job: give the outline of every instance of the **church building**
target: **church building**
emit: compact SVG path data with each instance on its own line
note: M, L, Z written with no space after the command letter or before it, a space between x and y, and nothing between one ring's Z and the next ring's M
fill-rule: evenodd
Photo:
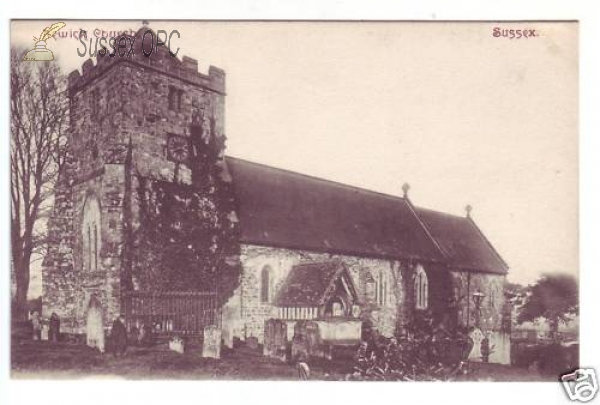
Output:
M411 202L408 184L403 187L401 195L388 195L227 156L225 152L225 71L211 66L206 74L198 72L197 60L184 56L181 60L160 47L147 58L141 50L144 28L137 32L135 54L129 58L98 56L68 76L70 107L69 157L57 185L53 212L49 222L49 242L43 268L43 305L45 317L56 311L68 333L85 333L85 315L92 295L101 303L106 328L118 314L124 314L129 326L151 321L166 332L193 331L211 322L221 325L225 340L256 338L262 344L266 319L337 319L367 322L384 337L400 333L406 323L427 313L439 320L449 319L465 327L479 326L499 349L492 352L490 361L507 362L505 350L507 335L504 287L508 266L474 222L469 208L463 217L421 208ZM223 281L227 274L235 274L228 282Z

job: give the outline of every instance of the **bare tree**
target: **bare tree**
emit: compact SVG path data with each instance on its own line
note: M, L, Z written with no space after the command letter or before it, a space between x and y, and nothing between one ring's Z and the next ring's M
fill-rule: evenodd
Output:
M66 79L61 73L57 61L41 62L33 62L21 61L25 52L11 47L11 239L12 269L16 283L15 302L17 319L24 319L27 315L27 294L29 289L31 260L43 249L46 232L45 222L51 207L55 183L64 161L64 155L68 114L68 100L66 92Z

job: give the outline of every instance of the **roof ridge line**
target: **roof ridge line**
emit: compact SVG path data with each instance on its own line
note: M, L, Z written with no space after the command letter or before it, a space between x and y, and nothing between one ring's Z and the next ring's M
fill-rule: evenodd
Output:
M510 268L508 264L502 257L482 231L472 218L473 217L467 217L468 221L474 228L478 233L482 239L488 246L497 257L507 270Z
M338 270L336 269L322 295L319 300L320 305L324 305L329 296L334 289L335 287L335 283L340 276L345 270L345 267L341 261L340 261ZM335 263L335 261L331 262Z
M417 206L415 208L418 210L426 211L431 213L438 214L450 217L457 219L462 219L466 220L467 218L466 217L455 214L449 213L447 212L434 209Z
M362 191L371 194L373 194L400 201L405 202L408 200L400 196L386 193L362 187L349 184L334 180L327 179L313 175L269 165L230 155L225 155L223 159L229 159L241 161L249 164L292 174L297 176L330 184L357 191Z

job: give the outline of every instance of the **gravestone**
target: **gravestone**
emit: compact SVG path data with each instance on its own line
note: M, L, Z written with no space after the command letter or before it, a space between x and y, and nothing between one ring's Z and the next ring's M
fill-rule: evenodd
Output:
M308 350L310 355L318 355L321 351L322 341L319 330L319 326L317 322L311 321L307 321L305 325L305 333L307 338L308 344Z
M309 344L307 335L306 330L306 321L301 320L295 323L294 328L294 332L291 345L291 359L294 361L307 361L309 357Z
M246 344L249 349L253 350L257 350L259 346L258 339L257 337L253 336L246 338Z
M323 344L323 340L321 336L318 323L314 321L306 321L302 320L297 322L294 327L294 336L292 340L292 359L307 359L311 356L330 359L331 357L331 346Z
M299 335L295 334L292 339L291 350L291 359L294 361L307 361L309 357L308 342L306 335Z
M216 326L212 325L204 327L204 332L203 349L202 356L206 358L220 358L221 340L221 330Z
M223 344L229 348L233 348L233 340L235 333L235 329L237 325L239 316L237 308L226 306L222 308L223 314L223 319L222 334Z
M278 319L269 319L265 321L263 355L273 358L278 358L285 362L287 341L287 324L285 321Z
M180 338L179 337L175 337L169 340L169 349L178 353L183 354L185 350L185 345L184 341Z
M102 307L97 297L93 294L90 299L86 320L86 345L92 348L97 348L102 354L105 350L105 341L102 312Z
M49 340L49 329L48 325L44 323L41 328L41 340Z
M468 334L473 343L473 345L468 357L468 360L473 361L482 361L481 345L483 340L485 336L479 328L475 328Z

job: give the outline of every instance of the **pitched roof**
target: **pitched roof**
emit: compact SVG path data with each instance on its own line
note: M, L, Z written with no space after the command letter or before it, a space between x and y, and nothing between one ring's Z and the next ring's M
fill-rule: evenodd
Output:
M504 274L508 269L507 265L471 218L460 217L413 206L409 200L259 164L232 157L226 157L226 165L231 175L237 201L242 243L361 256L403 259L408 258L440 263L448 263L458 268Z
M414 208L417 214L438 244L452 265L460 268L504 274L508 269L507 265L471 218L460 217L444 213L421 208Z
M303 263L294 266L291 270L279 292L275 300L276 305L284 307L315 307L323 305L332 292L335 290L335 283L340 277L344 277L348 286L350 295L356 300L357 296L353 285L352 280L343 264L339 260L331 261Z
M371 257L410 258L425 260L443 260L443 256L420 223L408 201L404 199L250 162L238 158L226 157L226 163L230 173L238 206L238 213L242 242L261 245Z

